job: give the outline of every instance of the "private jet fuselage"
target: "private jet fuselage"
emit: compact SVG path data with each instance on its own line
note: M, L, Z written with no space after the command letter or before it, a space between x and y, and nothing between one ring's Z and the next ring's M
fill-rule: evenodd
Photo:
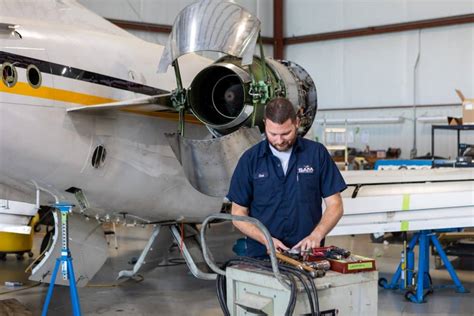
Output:
M0 61L3 79L0 83L0 185L5 199L33 202L36 188L42 188L41 204L52 204L54 195L61 200L75 202L74 195L65 191L71 188L80 188L91 206L87 211L89 216L112 217L121 213L140 214L135 219L139 222L180 219L195 221L220 210L222 199L207 196L194 189L185 178L181 167L164 136L164 132L176 132L178 117L176 113L117 110L104 113L66 113L67 108L105 103L163 93L177 87L172 68L165 74L157 74L157 64L164 47L145 42L84 11L85 16L61 15L61 3L47 6L45 10L31 8L22 13L22 1L15 7L14 2L2 1L0 43ZM182 82L186 87L199 71L211 62L196 55L187 55L181 59ZM190 137L204 138L209 132L196 118L188 116L185 129ZM90 17L92 26L77 28ZM57 20L50 19L55 9Z

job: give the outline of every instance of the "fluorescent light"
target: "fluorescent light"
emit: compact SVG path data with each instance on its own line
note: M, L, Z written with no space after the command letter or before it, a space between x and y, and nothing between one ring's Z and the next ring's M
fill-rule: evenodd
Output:
M445 116L423 116L417 118L417 121L425 123L447 123L447 117Z
M334 125L338 125L369 124L379 124L396 123L400 123L404 122L404 118L399 116L400 117L391 117L369 118L347 118L325 119L320 119L314 120L320 124Z

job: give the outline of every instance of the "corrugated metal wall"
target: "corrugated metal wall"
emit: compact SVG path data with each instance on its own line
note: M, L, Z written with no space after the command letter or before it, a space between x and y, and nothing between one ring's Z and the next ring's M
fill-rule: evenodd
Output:
M418 155L423 155L431 151L431 122L421 123L417 117L461 116L460 102L453 89L461 89L467 97L474 97L474 24L460 25L302 44L288 45L285 49L285 58L297 62L311 74L317 85L320 111L310 136L322 139L324 119L373 118L404 118L402 123L362 124L347 126L351 146L363 149L366 144L375 149L385 149L389 147L401 147L403 157L408 158L414 145L415 130ZM285 0L284 5L284 32L286 37L343 30L457 15L474 13L474 0L391 0L387 1L367 0ZM118 19L171 25L179 10L194 1L134 0L80 0L82 4L106 17ZM260 18L262 22L262 35L271 37L273 32L273 0L241 0L237 2ZM436 131L436 155L455 157L456 132ZM132 32L148 41L164 43L167 35L145 32ZM461 141L474 143L474 132L462 132ZM419 107L414 110L413 105L458 104L450 106ZM272 47L265 46L267 56L272 56ZM384 108L392 106L408 106L397 108Z

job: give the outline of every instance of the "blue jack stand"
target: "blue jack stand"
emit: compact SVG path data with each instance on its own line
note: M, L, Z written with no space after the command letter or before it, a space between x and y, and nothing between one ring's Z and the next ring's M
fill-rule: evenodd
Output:
M74 316L80 316L81 314L79 300L73 268L72 259L68 244L68 214L71 212L73 205L64 203L65 204L57 203L54 206L60 211L61 217L61 230L62 246L60 258L57 258L53 272L51 276L50 283L44 305L43 304L42 316L46 316L52 296L56 278L60 265L63 280L69 280L70 292Z
M405 256L402 256L402 259L389 284L385 278L379 278L379 286L388 289L398 289L405 290L405 298L410 301L416 303L424 303L427 295L432 293L433 288L431 278L429 274L429 266L430 252L429 254L430 242L434 246L451 277L455 285L443 285L435 287L437 288L455 288L457 293L468 293L469 291L463 287L451 263L447 257L434 231L427 230L423 230L415 233L407 248ZM418 272L414 272L415 261L414 248L419 242L419 249Z

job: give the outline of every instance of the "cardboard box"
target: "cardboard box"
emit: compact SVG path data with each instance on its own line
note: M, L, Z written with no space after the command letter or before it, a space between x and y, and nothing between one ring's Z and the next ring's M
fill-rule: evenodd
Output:
M448 122L448 125L453 126L459 125L463 125L463 121L462 118L452 117L448 116L447 118Z
M462 124L465 125L474 125L474 99L468 99L464 97L463 93L459 90L455 90L462 102Z

